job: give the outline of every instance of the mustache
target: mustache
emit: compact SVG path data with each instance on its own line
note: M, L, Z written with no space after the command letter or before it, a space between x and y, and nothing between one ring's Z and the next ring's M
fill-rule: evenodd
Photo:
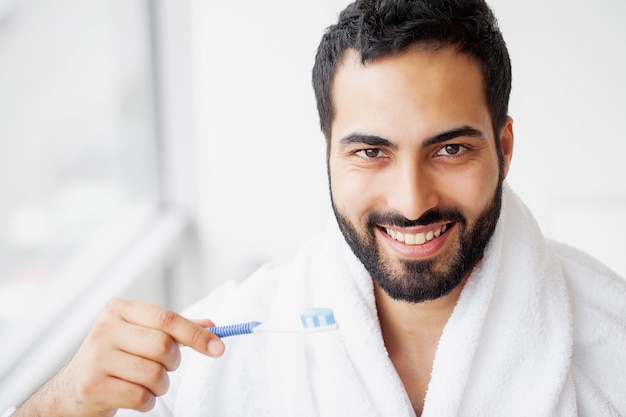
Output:
M417 226L423 226L436 223L452 223L450 222L466 223L466 219L460 210L454 207L435 207L425 212L417 219L409 219L396 212L372 212L368 217L368 224L372 227L378 225L401 227L405 228Z

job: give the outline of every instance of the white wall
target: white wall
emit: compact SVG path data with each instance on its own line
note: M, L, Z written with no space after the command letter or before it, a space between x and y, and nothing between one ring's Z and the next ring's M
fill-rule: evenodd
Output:
M310 73L316 48L324 29L335 19L340 7L333 1L300 2L291 0L220 2L195 1L195 23L197 62L197 123L200 188L201 231L207 243L207 269L212 281L245 276L250 270L269 259L288 259L301 242L323 225L330 212L327 194L323 137L319 131Z
M237 2L197 0L193 2L198 144L200 229L206 245L207 270L212 283L231 278L241 278L263 261L288 259L308 236L323 226L330 213L326 181L323 140L319 130L310 77L314 52L324 28L333 22L347 1L331 0L308 2L289 0L258 1L242 0ZM580 0L528 0L524 2L491 1L510 49L514 68L514 80L510 111L515 120L516 145L510 183L534 210L546 234L584 248L626 276L626 259L621 238L626 232L626 171L621 163L626 150L626 135L621 127L625 115L626 85L626 48L625 3L615 0L599 0L591 3Z
M626 121L626 27L626 2L619 0L527 0L523 2L493 0L492 4L509 47L513 63L513 88L510 111L515 121L516 142L510 182L535 213L546 235L584 249L626 277L626 245L623 240L626 230L626 132L622 124Z

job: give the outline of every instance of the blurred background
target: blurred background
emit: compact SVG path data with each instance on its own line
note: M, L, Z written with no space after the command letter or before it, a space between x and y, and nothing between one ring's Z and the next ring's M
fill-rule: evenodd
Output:
M133 0L0 0L0 358L0 410L19 402L68 360L106 300L122 296L147 300L180 310L226 279L240 280L263 263L288 260L306 238L320 229L331 215L327 193L323 138L320 132L309 75L319 38L348 0L291 1ZM510 111L515 121L516 144L509 183L533 210L545 234L586 250L621 275L626 276L625 246L621 238L626 234L626 136L622 127L626 114L626 1L530 0L523 2L491 0L512 56L514 77Z

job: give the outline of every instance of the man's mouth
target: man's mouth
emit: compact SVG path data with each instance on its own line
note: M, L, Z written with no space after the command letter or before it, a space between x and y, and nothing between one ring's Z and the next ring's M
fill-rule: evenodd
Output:
M397 241L404 243L408 245L422 245L435 239L439 237L445 233L449 229L449 224L445 224L427 231L418 233L406 233L398 231L392 230L391 228L385 227L382 228L388 235Z

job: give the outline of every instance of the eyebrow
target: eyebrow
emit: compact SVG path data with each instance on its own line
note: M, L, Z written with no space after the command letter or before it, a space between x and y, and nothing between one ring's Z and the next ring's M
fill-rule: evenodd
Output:
M391 141L375 135L370 135L355 133L353 133L340 139L340 143L344 146L354 144L362 144L374 147L384 147L396 150L398 149L398 145L392 142Z
M480 130L467 126L462 126L436 135L427 139L422 143L421 147L424 148L440 143L446 142L459 137L469 137L482 139L486 139L485 134ZM357 133L353 133L341 138L340 142L343 146L354 144L361 144L376 147L384 147L396 150L398 149L398 145L390 140L374 135L370 135Z
M450 140L461 137L469 137L487 140L485 134L481 131L477 129L473 128L469 126L463 126L458 128L447 131L427 139L422 143L422 148L424 148L437 144L449 141Z

